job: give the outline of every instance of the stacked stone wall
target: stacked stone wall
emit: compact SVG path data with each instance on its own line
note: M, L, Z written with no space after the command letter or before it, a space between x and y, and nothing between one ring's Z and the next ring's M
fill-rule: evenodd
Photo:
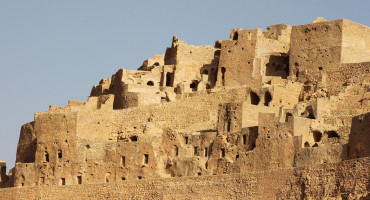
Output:
M369 187L370 173L370 160L368 156L367 158L345 161L340 163L320 165L309 168L293 168L268 171L252 172L244 174L178 178L129 181L123 181L119 183L96 184L86 185L75 185L40 187L33 187L11 188L0 189L0 195L2 199L51 199L136 199L332 199L366 199L370 197Z

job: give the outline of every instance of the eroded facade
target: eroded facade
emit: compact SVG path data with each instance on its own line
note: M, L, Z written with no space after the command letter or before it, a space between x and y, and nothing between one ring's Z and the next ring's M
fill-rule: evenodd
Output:
M347 20L326 21L319 19L310 24L297 26L280 24L267 27L267 32L260 29L232 29L228 40L216 41L214 46L191 46L174 36L171 45L164 55L157 55L144 61L138 70L119 69L111 78L102 80L92 88L90 96L86 102L70 101L66 107L53 106L45 113L35 113L34 121L22 126L17 152L16 165L9 176L2 173L0 182L12 186L70 185L117 182L141 179L230 174L285 168L312 166L327 163L337 163L347 160L370 156L370 28Z

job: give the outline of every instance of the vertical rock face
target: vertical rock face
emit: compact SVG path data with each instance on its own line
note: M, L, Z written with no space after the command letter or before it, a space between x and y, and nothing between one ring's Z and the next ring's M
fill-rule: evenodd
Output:
M17 151L16 165L9 178L2 173L0 184L8 186L79 185L118 182L142 179L230 174L298 167L310 167L326 163L339 163L345 160L370 156L369 138L370 88L370 28L347 20L327 21L319 18L311 24L296 26L281 24L269 26L265 32L260 29L232 29L228 40L216 41L214 46L191 46L174 36L171 45L164 55L157 55L144 61L138 70L119 69L110 79L102 79L92 90L86 102L70 101L66 107L51 106L48 112L35 114L35 120L22 126Z

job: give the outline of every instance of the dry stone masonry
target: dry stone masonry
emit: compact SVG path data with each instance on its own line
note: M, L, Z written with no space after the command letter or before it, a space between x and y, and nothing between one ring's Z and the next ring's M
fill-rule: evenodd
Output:
M111 78L103 79L93 87L87 102L69 101L66 107L52 106L46 113L35 113L34 121L22 126L17 151L15 167L6 175L6 161L0 161L0 199L69 199L82 198L99 199L103 198L132 199L347 199L370 199L370 28L344 19L329 21L319 17L311 24L295 26L280 24L269 26L266 31L259 29L232 29L228 40L217 40L214 46L192 46L174 36L164 55L157 55L144 61L138 70L119 69Z

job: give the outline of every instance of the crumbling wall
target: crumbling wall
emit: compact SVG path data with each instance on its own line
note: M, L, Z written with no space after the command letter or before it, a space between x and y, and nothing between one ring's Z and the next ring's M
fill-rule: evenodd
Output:
M36 113L35 116L34 129L37 139L35 158L35 163L17 163L14 176L15 182L15 186L30 185L28 184L34 185L35 183L39 185L48 185L53 184L54 176L60 169L72 170L71 163L76 155L76 126L77 118L76 113L72 112L56 113L50 112L52 113Z
M336 95L343 91L347 86L361 83L365 80L370 78L370 62L365 62L363 63L355 63L341 64L336 70L332 70L331 72L324 76L322 81L324 82L323 87L325 87L326 92L333 95L334 94Z
M217 86L235 86L246 85L251 83L253 69L256 64L254 59L256 55L258 43L258 37L262 35L262 29L248 29L244 30L238 29L233 29L230 34L229 40L219 41L219 47L221 50L219 63L218 67Z
M0 188L5 187L8 180L8 178L6 174L6 161L0 161Z
M173 36L172 47L167 49L165 56L165 65L175 65L175 69L173 81L172 85L176 86L179 84L186 84L190 89L190 84L194 83L198 84L199 82L204 81L205 86L208 82L212 82L214 80L208 80L208 76L203 78L200 74L206 74L203 72L207 71L207 75L215 76L216 70L218 64L218 60L214 58L216 48L212 46L196 46L188 45L186 42L178 40L177 36Z
M163 66L164 64L164 57L165 59L164 55L154 55L153 58L144 60L142 66L139 67L138 70L149 71L150 71L154 68L158 66Z
M343 20L335 20L333 21L329 21L297 26L293 26L291 34L290 49L290 58L289 60L291 68L289 73L294 76L299 77L306 73L317 73L320 71L329 72L340 66L341 60Z
M370 125L369 127L370 121L370 113L366 113L366 114L361 115L354 117L353 117L352 121L351 132L349 136L349 146L348 155L349 159L359 158L364 157L369 157L370 155L370 150L369 146L370 142Z
M37 139L36 134L34 130L34 122L31 122L26 124L21 127L20 135L18 143L17 151L16 162L29 163L35 162L35 155L36 151Z
M278 118L273 114L266 114L260 113L258 121L259 121L258 128L258 136L256 141L255 148L250 154L246 155L246 165L242 166L244 172L250 170L264 170L271 169L293 167L294 152L293 129L293 124L291 121L285 122L279 122L279 118Z
M313 24L294 26L280 24L271 26L264 32L260 29L233 29L228 40L215 42L215 46L193 46L174 38L165 55L158 55L145 61L138 71L121 69L109 79L102 79L98 85L94 86L87 102L69 101L67 107L51 106L47 113L35 113L35 121L22 126L18 147L16 168L7 176L2 174L1 185L4 179L13 178L16 186L85 185L80 187L71 187L69 191L79 192L80 188L92 188L93 192L87 195L94 198L113 197L117 193L94 193L96 188L90 184L127 181L127 185L105 185L111 190L126 188L128 197L140 197L129 184L143 179L193 176L204 176L204 179L159 179L137 190L152 198L195 198L208 194L192 186L193 182L223 188L228 185L231 190L217 190L217 197L222 199L233 197L240 199L246 194L260 198L292 198L296 199L325 198L367 198L367 172L368 158L344 162L340 161L369 156L367 144L370 104L369 66L366 27L344 20L327 21L318 18ZM335 174L339 170L353 170L354 165L358 166L360 185L352 182L354 175L344 181L340 178L349 176L346 172ZM249 173L250 177L218 176L216 181L211 175ZM162 195L161 189L172 187L176 190ZM335 164L320 168L315 165L336 162L339 168ZM47 196L42 189L38 188L36 195ZM315 171L295 167L308 166ZM68 199L68 191L63 197ZM311 186L325 189L312 189ZM317 179L311 181L311 175ZM59 187L48 187L55 190Z
M365 199L369 197L369 167L370 162L369 158L346 161L340 163L320 165L308 168L284 169L266 171L248 172L244 174L194 177L183 177L167 179L158 179L130 181L123 181L118 183L114 183L83 185L73 185L41 187L28 187L0 189L0 194L3 199L36 199L40 198L51 199L101 199L105 198L146 199L247 199L300 199L304 198L311 199L342 198L355 199Z
M142 132L143 126L149 121L153 122L158 128L166 128L185 129L190 127L194 124L197 124L197 129L199 130L212 128L216 126L218 107L219 103L228 102L241 102L245 100L247 95L246 88L237 89L208 94L201 94L196 96L173 102L169 102L162 104L155 104L147 106L135 107L121 110L117 110L110 112L95 110L96 114L92 115L90 110L84 110L79 113L78 130L77 129L78 134L87 133L92 136L104 136L117 133L121 131L126 132L137 130Z

